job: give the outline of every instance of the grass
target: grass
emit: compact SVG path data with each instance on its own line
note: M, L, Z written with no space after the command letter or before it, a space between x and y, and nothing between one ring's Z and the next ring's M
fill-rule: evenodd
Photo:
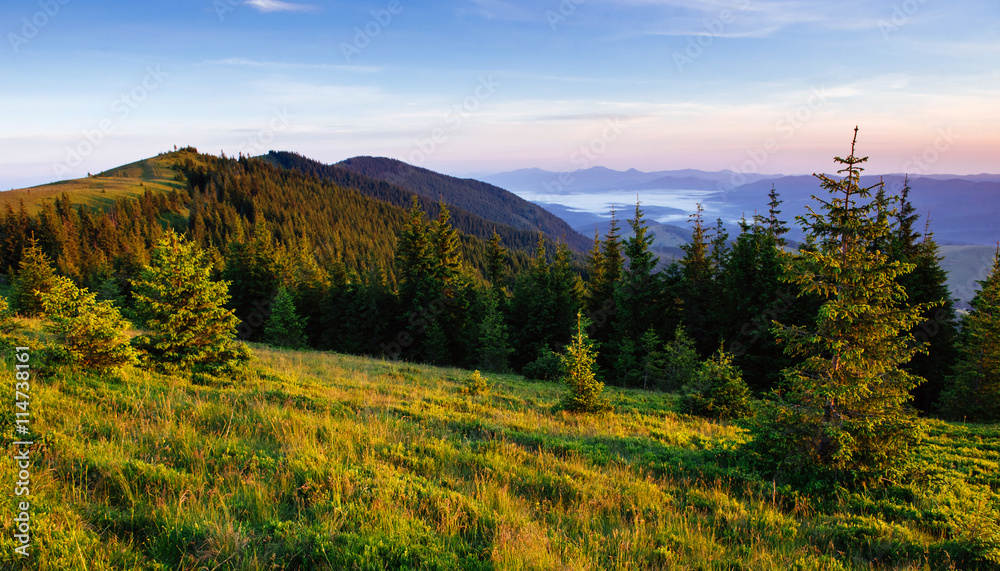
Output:
M153 192L186 191L187 183L174 179L178 171L174 167L183 160L200 161L198 154L185 150L162 154L85 178L66 180L29 188L0 192L0 209L9 205L16 213L22 200L29 214L34 215L41 211L45 203L53 204L64 192L68 195L72 204L107 210L119 198L136 198L148 191Z
M735 450L746 437L738 426L677 414L674 396L608 388L614 412L590 417L552 411L566 388L513 376L489 375L490 391L469 393L470 372L315 352L290 352L254 345L257 362L238 378L169 377L134 368L112 379L54 371L33 382L32 516L34 555L26 562L14 555L9 501L0 528L0 569L156 569L358 569L638 570L645 569L817 570L822 569L995 569L1000 563L1000 427L929 422L927 441L915 459L914 479L878 492L838 492L820 501L741 472ZM0 484L10 486L16 478L11 461L0 462ZM4 437L12 439L12 406L8 398L2 412Z

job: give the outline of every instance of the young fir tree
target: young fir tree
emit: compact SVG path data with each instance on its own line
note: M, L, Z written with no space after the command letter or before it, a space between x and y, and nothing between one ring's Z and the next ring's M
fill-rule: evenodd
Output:
M682 325L678 325L675 330L673 340L664 344L661 358L662 382L659 388L666 391L675 391L692 382L699 369L700 365L695 344Z
M136 362L136 353L129 343L129 337L126 332L132 326L109 301L97 301L97 294L78 288L69 278L57 277L51 289L40 296L44 312L49 318L44 328L56 335L55 357L70 366L92 371L107 372Z
M777 336L791 354L801 355L806 361L785 373L788 387L784 402L778 404L754 430L754 447L776 462L779 473L789 468L797 474L813 470L843 480L864 482L897 475L919 434L915 412L908 404L911 389L921 381L902 368L919 349L908 331L919 321L926 306L908 306L897 277L912 270L913 266L889 259L885 252L871 246L886 240L892 230L887 220L892 199L871 195L882 183L867 188L860 185L863 159L855 155L857 128L849 157L834 159L843 166L841 180L818 174L822 187L832 195L828 201L815 197L823 213L811 209L798 221L820 246L816 251L802 251L787 264L785 279L800 286L802 293L817 293L825 300L812 327L777 326Z
M448 336L441 324L440 320L431 320L426 328L424 341L421 353L422 358L428 363L439 366L445 366L452 362L453 357Z
M246 348L234 341L239 320L232 311L223 307L229 298L227 281L216 282L211 279L212 266L205 252L172 231L157 246L152 254L150 264L144 267L138 279L133 282L133 292L140 314L146 317L146 326L154 332L151 336L137 338L137 343L154 361L167 368L205 367L210 368L236 364L249 358Z
M292 297L284 287L280 287L277 291L271 306L271 312L265 323L262 338L263 342L278 347L293 349L299 349L307 345L304 331L305 325L304 320L297 315Z
M14 326L9 305L6 298L0 295L0 339L12 331Z
M1000 244L992 268L985 281L979 282L981 287L971 303L973 309L962 319L962 328L959 360L951 386L943 397L943 410L947 416L956 419L992 422L1000 421Z
M50 291L56 282L56 277L51 260L38 245L36 239L32 235L28 246L23 250L18 273L13 282L10 302L14 311L18 314L25 317L36 317L42 315L44 311L41 300L41 295Z
M693 381L683 388L682 406L693 414L726 420L743 418L753 415L753 410L750 390L742 378L742 371L732 363L732 356L721 347L716 353L702 364Z
M560 355L564 371L564 380L569 386L572 392L564 398L564 407L568 410L576 412L599 412L609 409L609 405L602 395L604 385L597 379L595 370L596 358L592 343L585 332L582 314L578 313L577 318L576 332L571 342L565 349L565 354Z

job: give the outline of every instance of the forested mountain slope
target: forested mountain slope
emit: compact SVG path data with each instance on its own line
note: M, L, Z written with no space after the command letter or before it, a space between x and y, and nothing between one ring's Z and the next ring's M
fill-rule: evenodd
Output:
M392 159L375 157L356 157L334 165L325 165L291 153L272 153L267 158L277 164L332 179L366 193L376 192L370 181L377 180L409 193L415 193L433 202L442 200L452 207L453 213L462 210L489 221L532 233L540 230L553 241L563 240L576 252L586 252L592 241L575 231L564 221L550 212L499 187L476 180L455 178ZM380 199L392 202L389 189L377 189ZM501 234L509 245L519 247L517 240ZM455 225L468 233L489 238L464 228L456 218ZM365 177L362 179L345 177L343 170Z

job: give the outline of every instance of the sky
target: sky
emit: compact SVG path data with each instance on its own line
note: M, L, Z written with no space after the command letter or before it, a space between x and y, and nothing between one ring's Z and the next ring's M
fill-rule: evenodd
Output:
M536 167L559 172L599 166L650 171L690 168L777 174L833 171L833 157L849 155L854 126L859 126L858 154L870 156L867 173L970 174L1000 171L1000 4L994 0L702 0L378 1L188 0L153 2L81 0L3 0L0 9L0 188L15 188L84 176L189 144L203 152L258 155L272 149L293 151L329 163L360 155L387 156L450 174L473 175Z

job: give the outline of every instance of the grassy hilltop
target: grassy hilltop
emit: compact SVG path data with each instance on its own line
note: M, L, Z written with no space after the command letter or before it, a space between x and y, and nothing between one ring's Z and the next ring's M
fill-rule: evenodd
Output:
M148 191L153 192L186 191L187 185L185 181L177 179L177 171L174 167L185 159L199 162L199 154L185 150L175 151L119 167L85 178L60 181L30 188L0 192L0 209L8 205L17 211L22 200L29 214L37 214L45 203L54 203L64 192L68 195L72 204L107 210L119 198L136 198Z
M615 412L591 416L552 412L566 388L515 376L489 375L492 386L486 393L465 390L471 372L313 352L288 352L255 345L256 363L238 378L170 377L132 368L116 379L50 371L32 382L33 421L32 514L34 555L26 562L13 555L11 503L5 501L0 538L0 568L56 570L153 569L505 569L627 570L650 569L816 570L823 569L995 569L1000 563L1000 427L927 422L928 437L915 459L915 478L877 493L832 492L820 500L741 472L735 450L746 437L740 427L679 414L672 395L607 388ZM14 439L12 407L4 406L2 426L8 442ZM11 461L0 462L0 481L10 483L17 478ZM36 324L25 334L40 342ZM10 351L4 351L8 375L12 369Z

